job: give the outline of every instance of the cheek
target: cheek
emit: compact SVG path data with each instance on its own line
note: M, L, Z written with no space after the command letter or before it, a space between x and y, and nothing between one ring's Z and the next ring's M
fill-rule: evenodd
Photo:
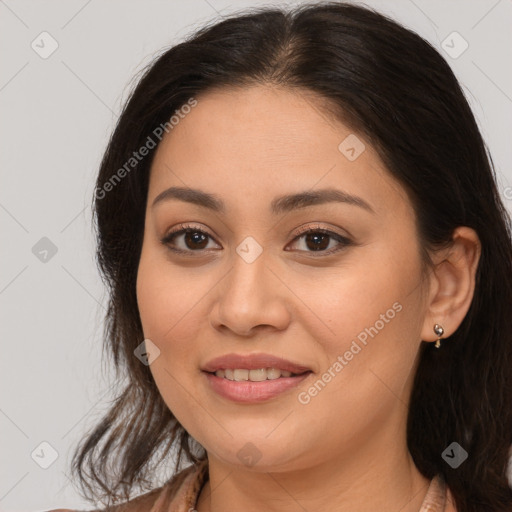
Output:
M420 278L419 267L406 258L395 260L394 265L384 264L382 259L360 269L355 267L343 278L329 280L328 293L321 294L315 286L316 293L309 296L310 303L315 305L316 311L330 328L317 331L324 334L315 336L319 353L324 355L324 365L316 380L297 397L297 409L300 413L301 421L300 428L314 432L316 425L321 424L323 432L333 432L332 441L345 445L348 439L352 439L354 446L373 435L376 426L385 424L390 415L404 415L407 410L409 378L413 375L415 359L419 345L421 303L418 288L411 293Z
M208 287L208 280L200 276L194 276L189 269L174 266L162 255L151 248L142 253L137 276L137 297L138 305L145 336L152 338L157 342L163 343L170 338L177 337L177 332L181 335L186 334L191 328L191 319L194 315L197 308L199 299L205 294Z
M171 289L167 286L165 275L159 271L159 265L150 262L143 254L139 266L137 277L137 298L138 306L145 337L151 339L158 344L167 319L169 303L174 302L169 292Z
M196 385L199 372L198 364L201 343L209 326L208 313L205 309L209 293L219 278L208 268L193 267L185 268L174 265L155 248L148 247L146 252L142 252L137 278L137 297L140 316L145 338L149 338L160 349L160 354L150 366L155 381L169 407L187 395L183 390L183 386L189 390Z
M195 411L190 396L194 383L192 370L196 348L193 342L197 337L198 322L194 322L194 307L202 293L191 284L186 272L172 272L169 262L159 261L154 257L142 253L137 278L137 299L144 337L156 344L161 352L149 367L156 385L165 403L180 423L187 425L194 422L193 418L200 413Z
M420 262L413 250L406 252L382 247L375 250L373 255L369 250L364 262L358 261L334 274L326 275L308 286L302 281L303 288L296 291L299 296L305 296L314 313L309 329L318 346L319 352L323 354L323 370L336 374L325 388L344 390L333 399L343 402L371 401L379 392L400 394L413 366L419 345L422 322L421 271ZM339 355L343 360L340 364Z
M358 257L358 261L348 261L343 266L328 273L324 271L306 279L295 279L294 290L298 297L303 298L311 313L311 331L321 335L329 353L348 348L344 346L361 333L360 339L364 344L365 336L370 337L368 330L380 338L388 339L391 344L399 332L414 330L419 326L418 318L420 314L420 285L421 276L419 264L412 254L385 253L384 248L376 248L373 252L368 251L364 256L364 261ZM393 332L393 336L385 336Z

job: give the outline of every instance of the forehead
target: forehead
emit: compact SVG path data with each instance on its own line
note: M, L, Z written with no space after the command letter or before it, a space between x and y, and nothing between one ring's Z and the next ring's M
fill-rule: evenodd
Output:
M202 158L238 162L243 162L246 155L251 155L251 162L255 164L280 164L282 160L293 164L308 161L313 161L318 150L328 150L331 155L336 155L340 136L351 131L325 115L319 107L319 101L311 94L295 92L286 89L260 85L243 88L228 88L209 91L196 98L198 103L172 130L164 140L162 146L170 146L175 154L188 152L188 157Z
M407 199L403 190L384 167L375 151L348 127L325 112L321 100L313 94L260 85L243 88L214 90L196 97L197 103L165 136L159 146L152 165L149 196L153 199L167 187L175 186L201 188L225 197L228 209L231 201L269 202L269 198L292 192L318 188L335 187L351 194L362 195L379 210L384 202L399 202ZM358 157L350 160L343 151L347 140L357 147Z

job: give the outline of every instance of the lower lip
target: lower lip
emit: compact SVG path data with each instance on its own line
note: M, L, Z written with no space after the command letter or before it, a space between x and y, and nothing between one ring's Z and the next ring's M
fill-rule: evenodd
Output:
M248 381L232 381L228 379L218 377L214 374L203 372L206 376L211 387L215 392L224 397L233 401L241 403L252 403L265 401L297 386L309 376L313 372L308 372L295 377L281 377L277 379L267 380L258 382Z

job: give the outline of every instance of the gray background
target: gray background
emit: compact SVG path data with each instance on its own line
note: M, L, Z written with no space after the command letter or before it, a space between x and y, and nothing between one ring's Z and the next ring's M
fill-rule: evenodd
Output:
M1 430L0 507L2 511L44 510L60 507L88 508L68 481L66 474L73 447L108 407L113 382L107 363L102 363L101 335L106 296L95 266L90 204L96 171L107 140L129 90L130 79L162 48L174 44L207 21L247 6L269 5L273 2L213 0L170 1L82 0L25 1L0 0L0 35L3 51L0 71L1 157L0 219L2 231L0 279L1 333L2 337L0 421ZM512 2L508 0L449 1L397 0L365 2L392 16L427 39L446 56L463 85L494 159L500 188L508 208L512 212L511 132L512 124L512 35ZM456 30L470 46L456 59L445 52L441 43ZM33 40L39 52L51 50L51 39L39 35L46 30L58 44L56 52L44 59L31 46ZM448 38L452 53L461 51L463 41ZM52 464L52 450L59 454Z

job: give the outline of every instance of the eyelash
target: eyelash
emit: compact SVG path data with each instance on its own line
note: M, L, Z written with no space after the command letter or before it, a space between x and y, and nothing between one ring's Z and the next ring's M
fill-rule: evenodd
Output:
M319 256L315 255L315 251L298 251L310 253L315 257L324 257L329 256L342 250L351 245L352 245L352 241L346 237L332 231L316 226L307 226L306 228L302 228L296 233L292 242L297 240L310 233L321 233L329 236L339 242L341 246L327 251L318 251ZM208 249L190 250L184 250L173 247L171 243L173 239L179 235L184 234L188 232L193 233L201 233L213 240L212 236L204 230L192 225L180 224L177 228L167 234L160 242L168 248L168 249L176 253L181 254L191 255L191 253L203 253Z

